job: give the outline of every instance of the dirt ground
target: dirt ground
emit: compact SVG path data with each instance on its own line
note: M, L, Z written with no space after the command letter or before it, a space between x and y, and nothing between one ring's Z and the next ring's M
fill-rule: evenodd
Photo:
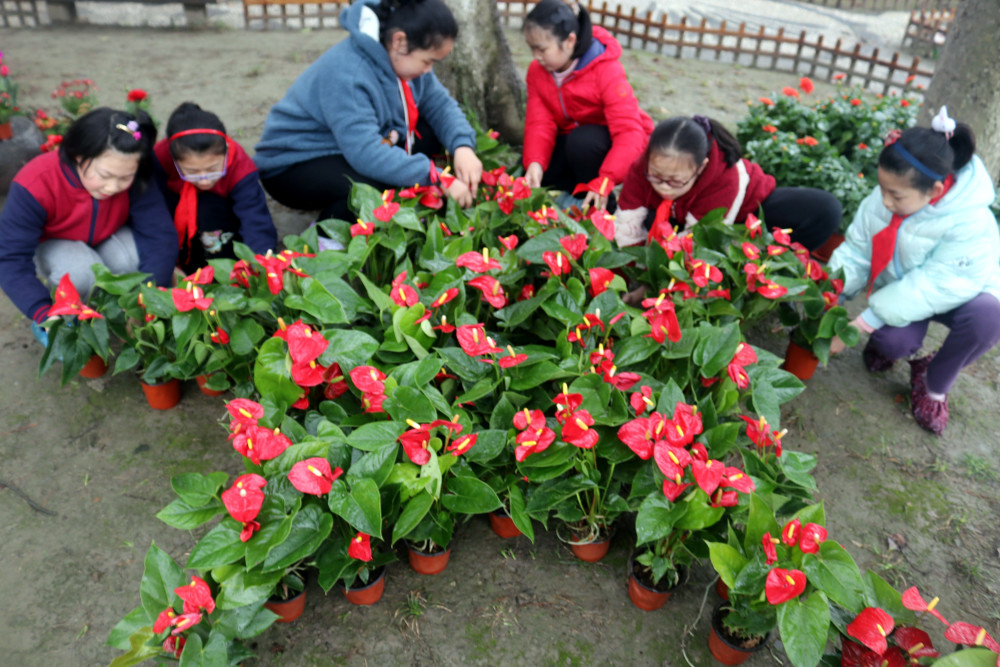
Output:
M137 605L143 555L152 540L183 563L195 537L161 524L153 515L173 498L168 477L185 471L240 473L239 462L225 441L222 399L204 397L191 383L179 407L166 413L148 409L133 375L74 381L60 389L56 373L37 378L41 348L32 340L26 320L4 299L0 300L0 592L0 664L23 666L106 665L118 652L103 644L115 622ZM372 608L352 607L338 592L309 587L306 613L295 625L277 626L255 640L261 665L516 664L563 665L712 665L706 646L708 615L716 601L710 568L698 568L661 611L641 613L627 600L625 571L631 535L627 525L620 528L609 556L598 565L578 562L553 534L540 531L536 543L496 538L482 518L460 528L449 568L439 577L420 577L401 562L390 566L384 599ZM1000 618L1000 467L995 456L1000 433L1000 357L995 350L964 372L951 393L952 421L944 438L920 431L908 413L905 363L879 377L867 375L854 348L809 382L807 391L786 407L787 446L820 455L816 478L827 507L829 535L900 588L916 584L927 596L939 595L945 617L986 625L996 635ZM49 93L63 78L92 77L99 84L103 103L120 103L125 86L146 88L162 120L178 102L191 99L220 114L234 136L250 149L259 136L267 111L302 69L344 33L340 31L281 33L159 31L109 28L0 30L0 50L20 81L23 106L50 104ZM789 84L790 76L630 53L624 60L643 105L656 117L701 111L731 124L741 116L745 101ZM782 354L784 339L764 326L751 334L755 345ZM283 233L301 228L309 216L274 209ZM746 664L762 666L782 657L764 650ZM521 66L527 57L516 33L511 33Z

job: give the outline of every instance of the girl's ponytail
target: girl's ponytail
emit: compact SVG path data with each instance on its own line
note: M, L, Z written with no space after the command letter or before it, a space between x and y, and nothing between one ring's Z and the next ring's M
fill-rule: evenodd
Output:
M964 123L957 123L954 132L949 140L949 144L954 154L953 165L953 170L958 171L968 164L975 153L976 147L976 141L974 132L970 126Z
M436 49L446 41L456 39L458 35L458 25L451 11L442 0L382 0L377 6L371 7L379 19L380 29L380 42L388 49L394 32L403 32L406 37L409 50L422 49Z
M156 140L157 130L150 116L140 109L134 116L131 112L99 107L78 118L67 131L60 146L60 156L66 162L72 165L91 160L110 150L126 155L139 155L139 164L133 187L144 188L152 177L153 163L153 147Z
M974 133L968 125L956 122L948 117L946 107L942 108L932 122L933 129L924 127L913 127L901 133L894 131L887 140L887 144L879 156L879 167L898 175L908 174L913 187L923 192L930 192L936 182L942 181L968 164L974 155L976 145Z
M540 28L552 34L559 42L563 42L572 34L576 34L577 40L571 59L577 59L583 56L590 47L593 41L593 33L591 20L586 9L581 5L575 15L572 8L562 0L541 0L526 16L524 20L524 28L531 26Z
M742 148L739 142L733 134L721 123L713 119L707 119L711 128L711 132L715 139L719 149L723 156L727 166L732 166L742 158Z

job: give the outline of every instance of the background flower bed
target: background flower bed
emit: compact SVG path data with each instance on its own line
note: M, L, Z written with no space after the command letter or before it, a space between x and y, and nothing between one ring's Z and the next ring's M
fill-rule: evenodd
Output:
M114 652L102 645L105 628L132 607L142 554L151 537L169 552L182 555L192 542L183 532L166 530L152 516L171 496L165 477L176 472L214 470L236 459L218 443L219 402L188 393L175 415L148 412L131 376L59 388L55 374L36 380L37 353L22 324L5 302L1 335L10 381L4 387L4 478L60 514L57 519L37 515L5 489L4 525L13 526L4 548L4 590L34 602L2 622L13 626L13 656L28 664L44 655L61 664L105 663ZM819 485L827 498L828 528L868 563L882 564L886 576L940 579L940 586L921 585L925 592L943 590L946 582L964 593L943 598L943 611L966 599L982 619L989 619L995 597L995 526L986 521L994 464L987 449L997 426L992 413L979 408L996 402L997 364L993 354L960 378L959 427L940 442L922 434L891 399L907 386L903 369L873 380L863 372L857 349L810 382L810 389L786 410L785 420L803 448L820 454ZM665 611L650 617L629 609L617 572L623 571L627 548L617 541L607 565L584 566L562 557L563 547L544 533L537 544L492 541L486 524L476 521L456 549L453 573L437 581L422 580L400 568L381 607L361 612L339 599L317 597L312 620L294 630L277 628L260 639L264 664L321 664L332 657L345 662L390 661L400 655L454 663L466 660L484 662L497 653L515 660L598 662L628 656L637 664L680 663L676 639L645 647L640 640L669 623ZM406 617L411 590L451 611L431 606L419 620L420 638L404 633L393 616ZM268 94L277 96L303 64L294 62L295 45L280 60L287 72ZM671 599L693 616L702 592L691 586ZM207 52L223 58L226 46L242 35L211 35ZM233 112L231 125L248 128L263 118L264 111ZM752 333L754 340L780 354L785 340L770 337L765 327ZM733 98L731 107L759 92L780 89L780 83L769 83ZM243 82L250 87L281 73L277 66ZM618 639L612 648L595 643L590 628ZM698 639L688 649L696 665L707 655ZM902 551L891 550L887 538L903 534L908 542ZM325 45L330 35L291 35L298 44L311 38ZM159 104L168 105L170 90L150 87ZM38 583L34 590L20 585L27 577ZM697 80L685 88L709 91ZM169 34L156 44L172 49ZM146 44L149 33L136 31L137 39ZM707 582L707 573L695 572L695 581ZM106 31L117 40L130 32ZM103 90L120 90L118 83L102 85ZM15 32L4 40L31 38ZM114 63L94 69L113 72ZM99 41L101 31L85 31Z

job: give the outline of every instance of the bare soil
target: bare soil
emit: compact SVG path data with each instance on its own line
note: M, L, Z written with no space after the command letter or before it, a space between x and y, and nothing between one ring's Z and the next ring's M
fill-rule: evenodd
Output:
M170 476L184 471L241 470L225 439L223 399L206 397L190 382L179 407L163 413L149 409L132 374L75 381L61 388L55 373L37 378L41 349L31 337L27 322L6 299L0 301L0 526L0 663L10 666L105 665L118 653L103 643L117 620L137 605L143 555L152 540L183 563L196 537L163 525L153 515L171 500ZM423 578L401 562L389 566L385 597L374 607L352 607L339 592L309 587L305 615L294 624L274 627L255 641L261 665L502 664L567 665L615 664L676 666L713 664L706 645L710 611L716 600L710 568L694 568L663 609L648 614L632 607L625 590L631 533L627 525L617 531L609 557L594 565L576 560L552 532L539 531L537 542L495 537L483 516L459 528L447 571ZM826 504L830 536L900 588L916 584L929 596L939 595L944 616L985 625L996 636L1000 619L1000 467L996 455L1000 429L1000 358L995 350L964 372L951 393L951 424L942 438L920 431L908 412L908 369L904 363L877 377L864 372L859 349L852 349L818 372L805 393L785 408L786 446L818 454L819 494ZM24 107L48 105L50 92L62 79L93 77L106 104L121 104L126 86L147 89L160 119L188 98L220 114L236 139L252 149L268 111L300 71L344 32L161 31L113 28L0 30L5 61L18 76ZM787 75L629 52L624 60L642 104L656 117L702 111L732 125L742 114L746 101L790 83ZM753 344L782 355L786 338L764 326L752 332ZM274 208L282 233L298 230L310 217ZM765 665L782 654L763 649L747 665ZM516 32L510 34L522 69L528 58ZM944 330L932 327L932 338L940 341Z

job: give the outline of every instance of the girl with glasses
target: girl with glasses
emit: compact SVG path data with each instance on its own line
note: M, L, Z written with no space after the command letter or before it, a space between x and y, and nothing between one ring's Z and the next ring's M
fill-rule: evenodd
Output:
M640 156L653 126L651 119L639 106L620 61L622 50L617 40L601 27L592 27L587 10L574 4L574 10L562 0L541 0L524 20L524 36L534 58L527 71L527 102L523 161L527 183L532 187L546 186L569 192L581 190L587 193L581 207L584 211L590 203L604 209L614 187L623 181L632 162Z
M774 177L764 173L760 166L743 158L740 144L726 128L715 120L697 115L693 117L674 117L660 123L652 133L645 154L632 164L622 188L616 220L616 239L620 245L636 245L646 241L649 230L671 225L678 231L691 227L703 216L717 208L725 208L727 224L742 223L750 213L760 215L769 228L791 229L791 238L812 251L823 244L840 225L843 211L838 200L828 192L811 188L778 187Z
M190 102L184 102L172 113L167 124L167 137L155 145L155 152L167 204L173 215L179 249L178 265L186 275L207 264L209 259L234 258L233 241L243 242L256 253L263 254L277 246L277 235L258 176L256 165L240 145L229 137L221 120L214 114Z

